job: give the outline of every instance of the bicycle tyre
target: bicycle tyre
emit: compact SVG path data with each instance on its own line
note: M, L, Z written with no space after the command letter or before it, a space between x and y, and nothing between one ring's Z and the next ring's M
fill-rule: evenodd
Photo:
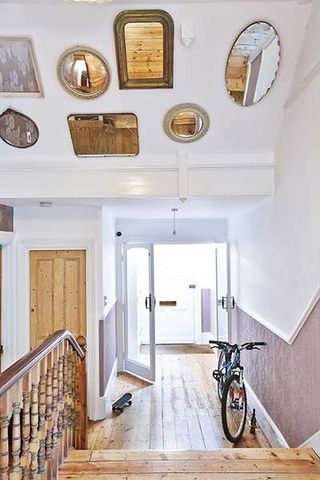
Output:
M225 375L223 375L217 383L217 387L218 397L221 403L222 400L224 391ZM220 371L222 365L225 363L226 359L225 353L223 349L222 351L221 349L218 361L218 370Z
M231 389L234 389L234 382L238 382L236 383L239 384L239 374L233 374L226 381L222 400L221 405L221 414L222 424L225 436L230 442L235 443L239 442L243 434L246 422L247 412L247 400L245 386L243 383L240 387L242 390L242 403L243 401L242 418L240 424L237 431L233 432L231 429L231 422L229 422L229 413L232 408L237 409L229 406L228 401L231 396L230 393L231 393L233 399L233 393Z

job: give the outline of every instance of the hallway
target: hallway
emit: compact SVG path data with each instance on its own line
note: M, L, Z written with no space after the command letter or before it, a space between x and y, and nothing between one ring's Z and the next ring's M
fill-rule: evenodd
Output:
M157 355L157 381L152 385L126 374L120 374L112 398L116 401L124 392L131 392L133 396L133 404L120 415L109 412L106 419L100 422L91 422L89 430L89 448L96 450L114 449L137 450L173 450L177 449L196 450L223 448L229 448L233 446L224 438L220 417L220 405L216 392L215 383L211 376L217 360L216 354L212 354L208 346L189 346L158 346ZM257 429L257 436L252 436L247 428L242 440L238 446L252 448L269 447L269 443L261 432Z

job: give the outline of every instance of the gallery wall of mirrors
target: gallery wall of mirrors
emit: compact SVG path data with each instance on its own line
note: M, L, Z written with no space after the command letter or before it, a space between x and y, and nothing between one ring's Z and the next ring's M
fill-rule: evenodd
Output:
M174 88L174 23L172 17L163 10L122 10L115 18L113 26L119 89L139 89ZM277 32L271 24L262 20L251 24L242 29L234 41L227 60L225 75L226 91L236 108L253 106L262 100L270 90L276 78L280 61L280 40ZM104 113L70 114L67 119L74 154L81 157L118 156L134 156L139 154L138 117L136 113ZM111 70L108 62L101 53L87 46L74 46L66 49L57 61L57 74L62 88L69 94L83 100L94 99L106 93L111 82ZM43 93L39 71L32 42L29 38L0 37L0 96L27 96L42 97ZM206 135L210 127L210 118L204 107L191 102L173 106L166 114L163 120L163 131L171 141L182 143L191 143L199 140ZM34 121L24 114L9 108L0 115L0 138L12 147L27 148L35 145L39 137L39 130Z

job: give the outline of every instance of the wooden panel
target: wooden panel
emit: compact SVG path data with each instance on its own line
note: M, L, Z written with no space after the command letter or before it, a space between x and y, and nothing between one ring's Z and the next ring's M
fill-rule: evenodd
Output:
M51 334L57 330L68 329L76 336L86 334L86 251L70 251L30 251L30 292L31 300L30 329L31 349L36 347Z

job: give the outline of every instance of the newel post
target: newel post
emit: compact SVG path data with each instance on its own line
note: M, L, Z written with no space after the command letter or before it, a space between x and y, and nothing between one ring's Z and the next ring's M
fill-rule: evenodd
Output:
M84 359L79 359L80 383L79 395L80 405L80 416L79 420L80 424L80 448L84 450L87 449L88 420L87 413L87 383L86 362L86 358L82 358ZM87 342L86 337L82 336L77 337L77 341L84 352L86 352L87 348Z

